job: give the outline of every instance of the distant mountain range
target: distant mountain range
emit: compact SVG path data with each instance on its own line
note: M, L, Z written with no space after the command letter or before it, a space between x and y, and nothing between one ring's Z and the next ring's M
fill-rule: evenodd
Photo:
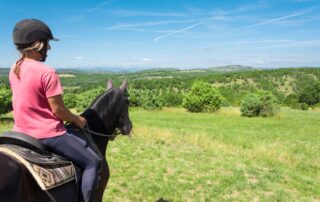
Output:
M227 66L221 66L208 68L208 70L222 72L228 72L243 71L247 71L258 70L258 68L255 68L250 66L234 65L229 65Z
M113 67L82 67L78 68L67 68L69 69L63 68L58 68L57 71L64 71L80 72L97 73L119 73L132 72L136 72L147 69L148 68L134 68L136 67L131 68Z
M97 73L126 73L143 72L147 72L168 71L175 71L196 70L210 71L225 72L246 71L257 70L257 68L252 67L248 66L236 65L230 65L228 66L222 66L206 68L195 68L191 69L175 68L151 68L133 67L129 68L113 67L90 67L72 68L68 69L62 68L56 69L60 72L78 72Z
M237 65L228 65L226 66L221 66L206 68L193 68L189 69L179 68L153 68L133 67L129 68L113 67L91 67L69 68L56 68L59 73L92 73L111 73L109 74L116 73L146 73L150 72L171 71L205 71L226 72L234 72L247 71L262 70L265 68L257 68L249 66ZM9 68L0 68L0 74L8 74L9 70Z

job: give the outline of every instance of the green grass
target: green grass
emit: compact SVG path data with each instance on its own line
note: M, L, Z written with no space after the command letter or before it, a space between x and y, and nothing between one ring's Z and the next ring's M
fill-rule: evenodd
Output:
M107 157L109 163L111 174L110 180L104 196L104 201L189 201L320 201L320 113L313 111L303 111L283 109L277 118L251 118L241 117L237 108L226 108L215 114L196 114L186 112L182 109L168 109L150 112L137 109L131 110L130 114L134 125L134 133L131 138L119 137L114 141L109 143ZM8 124L1 124L0 132L8 128Z

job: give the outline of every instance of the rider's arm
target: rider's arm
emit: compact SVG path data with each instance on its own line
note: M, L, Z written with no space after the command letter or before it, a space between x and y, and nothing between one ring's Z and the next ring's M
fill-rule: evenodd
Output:
M47 98L52 111L57 117L64 121L65 121L76 124L77 125L80 127L84 127L86 123L86 119L81 116L78 116L72 113L64 104L63 99L61 95L54 95L56 96L49 97Z

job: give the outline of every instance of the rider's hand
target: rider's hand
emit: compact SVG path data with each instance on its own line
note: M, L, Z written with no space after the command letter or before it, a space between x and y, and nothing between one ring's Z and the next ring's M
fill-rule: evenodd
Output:
M87 122L85 118L81 116L77 116L78 120L77 118L77 121L74 123L81 128L83 128L86 124Z

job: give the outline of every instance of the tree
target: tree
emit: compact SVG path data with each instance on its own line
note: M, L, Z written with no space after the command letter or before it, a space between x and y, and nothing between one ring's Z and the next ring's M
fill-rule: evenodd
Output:
M63 95L64 102L67 108L75 108L77 103L77 98L76 94L72 93L67 93Z
M298 98L300 103L305 103L309 105L314 105L320 102L320 82L315 80L310 80L309 82L304 85L298 93Z
M221 108L221 105L222 107L224 101L224 97L222 97L219 91L208 83L206 83L202 81L197 81L195 82L194 82L189 92L184 97L182 106L191 112L214 112Z
M82 111L87 107L89 106L91 102L93 102L96 97L104 92L105 92L105 88L104 88L100 86L99 87L86 91L78 95L77 94L76 106L76 110L78 111Z

